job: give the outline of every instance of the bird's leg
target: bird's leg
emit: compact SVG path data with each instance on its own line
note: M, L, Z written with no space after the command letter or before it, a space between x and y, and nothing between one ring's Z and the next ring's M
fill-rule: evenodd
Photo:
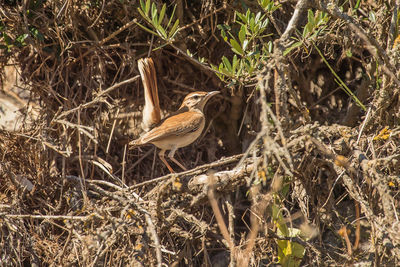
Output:
M174 148L169 152L168 157L175 163L185 171L187 171L187 168L182 164L174 158L175 150L176 152L177 148Z
M164 163L171 173L175 173L175 172L165 159L165 150L162 149L159 153L159 156L162 162Z

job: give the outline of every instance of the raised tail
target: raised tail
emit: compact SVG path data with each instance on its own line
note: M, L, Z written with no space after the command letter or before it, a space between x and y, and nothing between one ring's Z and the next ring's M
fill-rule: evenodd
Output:
M142 126L143 130L148 131L155 125L159 123L161 119L161 115L159 103L158 91L157 82L157 78L153 60L150 58L145 58L143 59L139 59L138 64L138 68L140 73L144 88L145 101L145 105L143 111L143 119Z

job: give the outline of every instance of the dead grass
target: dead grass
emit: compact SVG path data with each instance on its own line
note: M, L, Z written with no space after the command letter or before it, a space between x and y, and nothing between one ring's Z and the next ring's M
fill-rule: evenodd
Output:
M177 15L184 27L173 46L166 46L152 53L157 69L160 101L164 114L176 110L185 95L194 90L220 90L223 95L207 106L208 130L196 143L177 152L177 158L193 170L172 176L160 162L151 146L129 151L126 143L139 135L143 94L137 68L137 59L147 56L149 47L157 47L163 44L133 23L140 19L137 1L5 1L0 8L1 29L14 43L9 52L1 51L0 61L3 90L28 107L19 111L24 115L34 112L37 117L28 116L18 131L0 130L0 261L8 266L14 265L145 266L227 266L231 263L253 266L273 265L278 262L278 240L288 240L302 245L306 250L302 266L350 265L357 263L378 266L394 266L400 264L399 212L400 168L399 90L396 79L399 75L399 50L391 48L395 38L392 19L387 16L400 6L384 6L381 2L361 4L357 21L350 20L338 10L331 10L321 4L313 6L332 15L326 34L319 37L316 43L335 70L368 108L368 112L361 111L337 85L333 77L310 43L294 51L287 57L280 57L278 51L257 75L258 91L254 83L246 87L227 87L211 72L176 51L190 49L215 64L232 51L221 42L215 26L232 20L236 6L219 1L187 2L177 1ZM289 1L283 1L282 8L274 14L273 41L294 32L286 28L296 6ZM288 227L301 228L311 239L278 236L276 222L271 211L274 205L279 208ZM18 86L6 86L5 65L15 66L18 71ZM305 24L302 12L294 26L300 29ZM373 10L376 16L374 23L366 19ZM28 34L23 43L14 42L23 34ZM343 6L346 12L353 0ZM4 34L0 44L7 44ZM345 56L350 48L353 56Z

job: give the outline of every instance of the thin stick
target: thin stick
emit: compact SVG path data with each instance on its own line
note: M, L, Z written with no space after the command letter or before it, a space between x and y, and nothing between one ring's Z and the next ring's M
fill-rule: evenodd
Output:
M118 120L114 120L113 124L109 138L107 145L106 152L108 155L109 151L109 150L112 138L115 128L116 122ZM120 110L118 107L116 116L117 118Z
M122 168L122 170L121 179L124 185L125 184L126 184L125 172L126 160L126 153L128 145L126 145L128 144L124 145L124 149L122 163L121 162Z
M0 217L10 218L17 219L32 219L51 220L74 220L85 221L91 218L93 218L93 215L79 216L56 215L41 215L23 214L1 214Z
M188 175L194 174L204 169L208 169L219 166L232 163L238 161L243 155L244 154L240 154L215 162L199 166L194 169L186 171L179 173L170 174L150 180L131 186L127 189L129 190L146 185L153 183L157 183L157 182L169 179L175 176L179 176Z
M105 90L102 91L91 101L69 110L65 111L59 115L56 119L58 120L80 109L88 108L89 107L101 101L101 97L106 94L117 88L121 86L135 81L140 78L140 75L138 75L134 77L121 82L113 85Z
M214 185L215 183L213 174L209 176L208 194L209 200L216 219L217 223L222 234L224 238L227 243L229 248L231 251L231 253L234 253L234 244L230 236L227 228L217 202L214 191Z
M86 205L88 202L88 198L86 192L86 188L84 183L85 177L83 167L82 154L81 135L80 131L79 130L77 131L78 137L78 152L79 164L82 178L80 181L81 189L84 201L84 205ZM80 109L78 109L78 125L82 124L81 123L80 118Z
M371 107L369 107L365 118L362 124L358 137L356 142L357 146L359 142L363 131L365 126L369 119L371 111Z

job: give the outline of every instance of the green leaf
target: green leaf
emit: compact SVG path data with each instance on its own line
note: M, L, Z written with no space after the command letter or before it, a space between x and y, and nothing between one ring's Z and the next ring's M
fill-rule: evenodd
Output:
M283 55L284 56L286 56L288 54L294 49L301 46L303 44L301 43L303 42L299 41L293 44L289 47L284 50Z
M221 72L224 67L224 65L222 61L219 65L218 70Z
M224 41L227 42L228 42L228 37L226 31L230 31L231 29L228 25L224 25L220 24L216 26L218 27L216 28L219 28L221 32L221 35Z
M146 10L145 3L142 1L144 0L140 0L140 4L142 11L146 12L144 11Z
M238 35L239 39L241 44L243 45L246 35L246 27L243 25L242 25Z
M144 12L146 15L146 17L149 13L150 7L150 0L147 0L146 3L146 4Z
M136 23L137 25L146 31L157 36L158 34L150 29L144 26L137 22Z
M232 75L230 71L224 66L221 70L220 72L224 74L226 76L231 77Z
M137 8L138 11L143 18L147 20L147 18L144 12L139 8Z
M243 61L242 59L243 64L245 67L248 73L251 74L254 70L254 68L251 63L248 59L244 59Z
M36 28L32 27L30 30L30 31L33 36L34 37L38 40L43 42L44 41L44 37L42 33Z
M239 65L238 66L238 71L237 71L235 76L238 77L245 76L243 75L242 74L244 70L243 65L242 61L243 63L243 60L238 60Z
M232 68L233 72L235 72L237 67L239 63L239 61L237 57L237 55L234 55L232 63Z
M288 193L289 193L290 187L290 183L283 183L283 185L281 191L278 193L280 194L282 198L286 198Z
M161 24L165 14L166 10L166 5L165 3L162 7L161 12L160 10L159 18L158 20L160 24Z
M251 16L251 14L250 9L247 9L246 14L246 19L248 22Z
M179 30L178 28L179 24L179 19L177 19L171 29L169 33L168 38L173 38L175 35Z
M249 43L250 42L246 39L245 41L244 39L243 46L243 51L246 51L247 47Z
M361 3L361 0L358 0L355 6L354 5L354 10L357 10L359 7Z
M261 12L259 12L256 14L255 21L257 24L258 22L259 21L261 16Z
M230 74L232 71L232 66L229 61L224 55L222 58L222 60L224 64L224 65L229 72Z
M233 52L238 53L236 54L242 55L243 53L243 51L239 43L234 39L230 39L230 43L232 47Z
M303 246L295 242L292 242L288 240L277 240L278 248L278 259L281 266L286 267L296 267L300 266L302 258L304 257L305 249Z
M255 22L253 16L249 21L249 26L252 33L255 33Z
M306 37L309 32L310 34L313 30L313 25L311 23L307 23L305 29L305 31L303 33L303 37Z
M26 45L25 40L29 35L27 34L23 34L19 36L16 38L16 41L19 45L24 46Z
M312 24L313 27L315 24L314 15L312 10L310 8L308 11L308 22Z
M170 25L173 19L176 8L176 5L175 5L172 13L166 28L168 28Z
M167 39L167 35L166 32L161 25L158 25L156 28L158 33L159 33L164 40Z
M152 3L151 10L151 18L153 22L154 25L158 25L157 12L157 8L155 4L156 3Z
M269 0L258 0L259 5L264 9L265 9L268 3L267 1Z
M293 267L300 266L301 261L304 256L305 248L301 245L295 242L288 240L277 240L278 248L278 259L282 266ZM283 222L281 215L279 215L279 220L274 222L278 224L284 224L286 229L286 233L281 232L278 225L277 235L281 237L298 237L301 235L301 231L296 228L288 228Z
M272 41L269 41L268 44L268 52L271 53L272 53L273 48L273 44Z
M236 11L237 18L238 16L240 20L245 24L249 23L248 22L248 21L245 15L241 13L237 12Z

